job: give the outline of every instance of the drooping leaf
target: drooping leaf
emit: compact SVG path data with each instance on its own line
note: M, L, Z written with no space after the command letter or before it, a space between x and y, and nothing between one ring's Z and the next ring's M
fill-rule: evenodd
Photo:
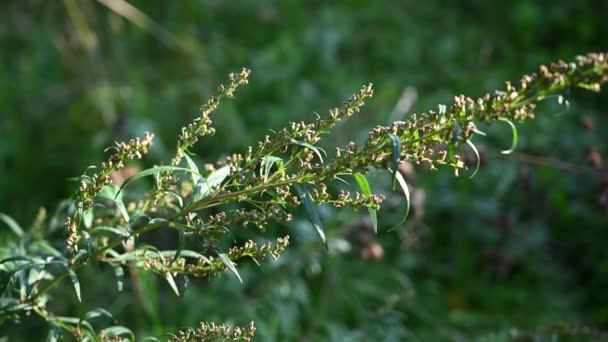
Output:
M242 279L238 271L235 266L236 264L229 258L227 254L223 253L217 253L217 254L219 258L226 266L238 279L241 283L243 283Z
M372 195L370 186L368 181L364 175L359 173L353 175L361 190L364 195L368 197ZM377 213L376 209L368 207L368 210L374 231L376 234L378 228L377 217Z
M115 277L116 275L117 287L118 291L121 292L123 288L123 285L124 271L121 265L119 264L110 264L112 267L114 271Z
M133 332L129 329L123 326L114 326L102 330L100 334L101 335L105 336L106 338L110 338L123 335L129 335L129 337L131 341L135 341L135 336Z
M165 278L168 283L177 296L180 296L180 293L176 283L175 282L173 275L171 273L167 272L165 275Z
M202 178L199 179L195 187L193 194L193 202L199 201L211 195L214 190L223 182L230 173L230 166L224 166L209 175L208 179Z
M84 225L87 229L91 228L94 218L94 208L92 207L88 209L83 211L82 217Z
M100 317L104 316L110 318L114 323L118 322L116 320L110 312L102 308L95 308L95 309L88 311L81 320L89 320Z
M193 184L197 184L198 180L202 177L199 176L200 173L198 168L196 164L187 153L182 154L188 165L189 169L193 171L191 174L191 177Z
M409 188L405 180L399 171L396 175L396 178L401 187L402 190L406 198L406 210L404 215L401 221L396 225L390 229L388 230L391 231L397 228L403 224L406 220L409 214L410 208L410 195Z
M0 213L0 220L4 222L13 232L16 236L20 238L23 236L24 232L23 230L15 220L9 216L3 213Z
M326 239L326 235L321 224L318 212L313 201L311 196L308 190L304 186L299 184L295 184L294 186L302 203L304 206L307 215L310 221L313 225L326 248L328 248Z
M81 297L80 283L78 278L76 274L73 269L68 269L69 275L70 278L73 285L74 289L76 293L77 298L79 302L82 302Z
M155 175L163 172L178 171L182 171L196 174L200 177L203 177L196 172L190 169L181 167L171 166L154 166L154 167L141 171L125 180L125 182L120 186L119 193L124 190L125 187L132 182L147 176Z
M105 232L109 232L123 237L128 238L130 237L130 233L125 229L118 227L101 226L97 226L90 230L90 234L95 234Z
M468 177L471 179L475 176L478 171L480 167L480 157L479 153L477 149L470 139L467 139L466 142L471 148L474 152L476 156L476 166L474 172Z
M510 125L510 126L512 130L512 143L510 149L501 151L502 154L508 154L512 153L515 149L517 145L518 141L518 134L517 129L513 122L506 118L499 118L498 120L505 122Z
M292 138L291 143L307 148L311 150L316 154L319 159L322 164L323 162L323 158L321 152L322 150L324 154L326 152L322 149L305 142L293 139Z
M184 230L178 228L177 230L178 234L178 238L176 251L174 256L170 264L173 264L180 256L184 246L185 242L185 237Z
M280 166L278 167L281 168L283 162L281 158L275 156L269 155L262 158L260 170L260 176L262 176L263 177L265 182L268 180L272 166L276 163Z
M99 191L98 197L104 198L113 201L116 205L126 223L129 222L130 218L125 205L124 204L121 190L116 186L112 184L107 184L109 185L104 186L100 192Z

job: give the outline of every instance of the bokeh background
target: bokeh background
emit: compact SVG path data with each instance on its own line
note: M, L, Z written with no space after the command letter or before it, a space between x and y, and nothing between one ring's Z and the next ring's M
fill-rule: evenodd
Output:
M608 50L608 2L602 0L424 1L241 1L5 0L0 5L0 208L27 227L41 206L52 212L74 187L69 179L102 160L104 147L150 130L158 136L151 154L138 165L143 168L166 161L172 154L179 129L197 115L197 110L229 72L245 66L253 70L249 86L238 90L237 99L225 101L214 115L217 135L202 140L196 149L198 162L212 162L225 154L243 151L272 129L279 129L292 120L308 120L337 106L364 83L374 82L375 95L362 112L324 140L325 148L363 139L371 127L450 103L455 95L480 96L535 70L541 64L589 52ZM184 298L175 297L166 282L144 273L117 293L111 269L82 274L83 304L79 306L68 285L55 291L55 312L74 315L102 306L142 335L159 335L203 320L240 324L255 320L259 341L300 341L507 340L514 336L575 336L577 327L588 327L598 334L608 329L608 172L602 159L608 151L608 93L588 94L574 90L569 95L570 107L560 106L555 98L546 99L539 108L537 120L519 126L519 151L507 157L499 154L512 143L508 125L481 126L489 135L476 141L482 154L482 167L475 179L455 178L449 170L431 172L414 168L407 173L413 189L413 214L408 223L393 233L370 234L364 212L320 208L333 245L332 252L326 254L302 214L292 223L255 236L263 241L281 232L292 235L293 247L276 262L238 265L245 282L242 286L231 274L209 280L193 281ZM398 222L403 210L403 197L390 193L387 174L372 176L372 188L390 196L379 215L382 228ZM22 325L5 323L0 330L11 341L40 341L47 335L45 322L24 316ZM580 328L580 339L595 339Z

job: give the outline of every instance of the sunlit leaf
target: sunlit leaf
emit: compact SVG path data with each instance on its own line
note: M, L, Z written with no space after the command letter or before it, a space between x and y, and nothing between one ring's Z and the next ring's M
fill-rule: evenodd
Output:
M96 234L104 232L109 232L123 237L128 238L130 237L130 233L126 230L123 228L116 227L102 226L97 226L90 230L91 235L92 234Z
M292 138L291 143L307 148L311 150L316 154L319 159L320 162L323 163L323 158L321 152L322 150L324 154L326 152L322 149L305 142L293 139Z
M474 171L469 177L469 178L473 178L476 174L478 171L480 167L480 157L479 153L477 149L470 139L469 138L466 142L471 148L474 152L476 156L476 166Z
M199 174L200 174L199 170L196 164L187 153L182 154L188 165L189 169L193 171L191 174L191 178L193 182L193 184L197 184L198 180L201 178Z
M242 279L238 271L235 266L236 264L229 258L227 254L223 253L218 253L219 258L226 266L238 279L241 283L243 283Z
M180 296L180 293L176 283L175 282L173 275L170 273L166 273L165 276L165 278L168 283L177 296Z
M272 166L276 163L281 167L283 162L281 158L275 156L269 155L264 157L263 156L261 163L260 174L264 179L265 183L268 180Z
M515 149L517 145L518 141L518 134L517 129L513 122L506 118L498 118L498 120L505 122L510 125L510 126L512 130L512 143L510 149L501 151L502 154L508 154L512 153Z
M114 326L102 330L100 334L101 335L105 336L106 338L110 338L123 335L129 335L131 341L135 341L135 336L133 332L129 329L123 326Z
M368 197L372 195L370 186L368 181L364 175L359 173L353 175L361 190L364 195L368 196ZM377 213L376 209L367 207L373 227L375 233L377 233L378 228L377 217Z
M388 230L391 231L397 228L403 224L406 220L409 214L410 208L410 195L409 188L405 180L399 171L396 175L396 178L401 187L402 190L406 198L406 208L405 213L401 221L396 225L390 229Z
M158 174L163 172L180 171L196 174L200 177L203 177L196 172L190 169L181 167L171 166L156 166L151 168L141 171L125 180L119 189L119 193L129 184L134 181L140 179L144 177Z
M193 195L193 202L199 201L211 195L214 190L223 182L230 173L230 166L225 166L210 174L208 178L200 178L197 183L194 190Z
M125 220L125 222L129 222L130 218L125 205L123 201L122 193L118 187L112 184L107 184L109 185L104 186L100 192L99 191L98 197L105 198L114 202L122 216Z
M295 184L294 186L305 209L307 215L310 221L313 225L326 248L328 247L326 239L326 235L321 224L318 212L310 194L303 186L299 184Z

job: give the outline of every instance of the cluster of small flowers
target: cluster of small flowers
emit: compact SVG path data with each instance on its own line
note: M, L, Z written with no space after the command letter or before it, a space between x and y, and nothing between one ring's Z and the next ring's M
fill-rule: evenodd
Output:
M255 260L263 260L268 253L272 258L276 260L289 244L289 236L278 237L274 247L268 242L260 246L251 240L247 241L243 246L237 247L233 247L228 251L228 255L231 260L237 260L245 256L249 256Z
M83 176L76 197L76 201L82 204L82 209L86 211L93 203L93 198L101 191L103 187L111 182L110 174L123 168L125 160L141 159L143 155L147 153L152 143L154 135L145 131L144 136L132 139L128 142L117 142L115 147L116 151L104 163L103 161L99 172L92 175L91 177Z
M320 204L327 203L337 208L344 207L359 207L363 206L379 210L381 202L386 198L382 195L377 195L373 194L369 196L363 195L356 191L354 199L351 197L351 193L346 191L341 191L335 196L333 196L327 192L327 185L323 183L319 183L318 188L313 188L311 191L311 196L316 203Z
M251 223L263 232L271 219L278 222L287 222L292 220L292 215L284 210L278 205L271 205L261 210L256 209L250 210L240 209L236 209L228 223L246 227Z
M238 327L232 328L226 324L218 325L214 323L210 323L202 322L199 328L195 330L190 328L179 331L177 335L173 337L172 341L177 342L213 341L223 341L227 339L235 341L250 341L254 336L256 329L253 321L243 327Z
M248 76L251 74L249 69L243 68L240 73L230 73L228 86L219 85L217 95L211 96L206 104L201 107L199 116L191 123L187 126L182 128L182 132L179 138L177 145L178 146L176 155L172 161L172 165L178 165L183 157L183 153L197 142L199 136L214 135L215 129L211 127L212 121L210 116L218 107L221 99L225 97L232 97L237 88L241 85L246 85L248 82Z
M157 254L146 251L142 254L141 261L141 266L144 270L151 271L160 275L175 274L192 275L196 277L201 277L209 275L215 275L225 271L227 268L226 264L219 258L201 256L193 263L188 263L186 258L180 257L175 260L173 257L164 257ZM244 246L231 248L228 252L228 256L230 260L235 261L243 257L248 256L256 260L263 260L266 255L270 255L276 260L285 249L289 243L289 236L277 238L274 248L271 243L266 243L260 246L252 241L248 241Z
M490 121L503 118L519 121L534 118L535 102L543 99L546 95L566 90L570 87L581 87L595 91L599 91L600 83L607 81L608 59L603 52L579 56L573 64L560 61L549 66L541 66L539 72L522 76L519 90L507 81L505 91L498 91L492 95L488 94L475 100L464 95L456 96L453 104L449 109L444 106L438 112L432 111L418 115L413 114L408 121L395 122L388 126L377 126L370 133L364 145L360 147L351 142L347 147L337 149L337 158L325 172L331 174L345 168L355 171L365 171L367 166L388 167L391 157L391 146L385 137L390 133L396 135L402 143L401 159L418 163L424 162L430 165L431 169L435 169L434 163L451 165L456 171L465 166L458 156L454 155L452 160L446 161L446 152L439 149L435 150L435 146L452 144L469 139L476 132L475 121ZM438 151L437 157L432 156Z

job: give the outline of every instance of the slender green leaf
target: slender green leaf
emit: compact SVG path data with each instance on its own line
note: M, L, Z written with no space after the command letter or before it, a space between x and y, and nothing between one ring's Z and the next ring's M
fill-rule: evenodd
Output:
M114 325L117 321L116 320L110 312L102 308L95 308L95 309L88 311L81 320L81 321L88 320L86 321L99 317L104 316L110 318L114 323Z
M90 234L95 234L104 232L108 232L127 238L131 237L130 236L130 234L126 229L117 227L101 226L97 226L90 230Z
M24 232L22 228L18 225L16 221L9 216L3 213L0 213L0 220L4 222L13 232L16 236L20 238L23 236Z
M182 171L197 174L200 178L202 176L196 172L190 169L181 167L171 166L156 166L151 168L141 171L134 175L130 177L122 184L120 188L119 193L129 184L134 181L140 179L144 177L153 175L158 174L164 172L178 171Z
M501 151L502 154L508 154L512 153L515 149L517 145L518 141L518 134L517 129L513 122L506 118L499 118L498 120L505 122L511 126L512 132L512 143L510 149Z
M165 274L165 278L168 283L177 296L180 296L180 293L176 283L172 274L168 272L168 273Z
M191 173L191 178L193 182L193 184L197 184L198 180L201 178L199 174L200 174L199 170L196 164L187 153L184 153L183 155L187 163L190 170L194 172Z
M396 185L395 179L397 172L398 174L398 169L400 161L401 147L401 142L397 136L396 135L391 133L392 134L388 134L388 135L391 140L392 146L392 165L393 175L392 186L393 190L395 189Z
M479 153L477 149L470 139L469 138L466 142L471 148L474 152L476 156L476 166L474 172L468 177L472 179L476 174L478 171L480 167L480 157Z
M372 195L370 186L368 181L364 175L359 173L353 175L361 190L364 195L368 196L368 197ZM377 233L378 227L377 217L377 213L376 209L367 207L373 227L375 233Z
M74 289L76 293L77 298L79 302L82 302L81 297L80 283L78 278L76 274L72 269L68 269L69 275L73 285Z
M116 275L117 287L118 291L121 292L123 288L123 285L124 271L121 265L117 264L110 264L114 271L115 277Z
M135 336L133 332L129 329L123 326L114 326L102 330L100 334L101 335L105 336L108 338L124 335L129 335L131 341L135 341Z
M262 158L260 170L260 176L262 176L263 177L265 182L268 180L272 166L276 163L280 166L278 167L281 168L283 163L282 159L278 157L270 155L269 155Z
M120 212L122 216L125 220L125 222L129 222L130 218L125 205L124 204L121 190L116 186L112 184L107 184L109 185L104 186L98 195L98 197L104 198L113 201Z
M92 207L84 211L82 217L84 225L87 229L91 228L94 218L94 208Z
M238 279L241 283L243 283L242 279L238 271L235 266L236 264L229 258L227 254L223 253L218 253L219 258L226 266Z
M396 175L396 178L401 187L404 194L406 198L406 210L404 215L401 221L396 225L390 229L388 230L391 231L397 228L403 224L406 220L409 214L410 208L410 195L409 188L405 180L399 171Z
M313 201L311 196L308 190L304 186L299 184L295 184L294 186L298 194L300 199L303 204L308 217L310 221L313 225L326 248L328 247L326 239L326 235L321 224L318 212Z
M208 179L202 178L198 181L195 187L193 194L193 202L199 201L211 195L214 190L223 182L230 173L230 166L224 166L209 175Z
M321 152L322 150L324 153L323 149L320 148L312 145L308 143L302 141L298 141L292 138L291 143L307 148L311 150L316 154L322 164L323 162L323 158Z

